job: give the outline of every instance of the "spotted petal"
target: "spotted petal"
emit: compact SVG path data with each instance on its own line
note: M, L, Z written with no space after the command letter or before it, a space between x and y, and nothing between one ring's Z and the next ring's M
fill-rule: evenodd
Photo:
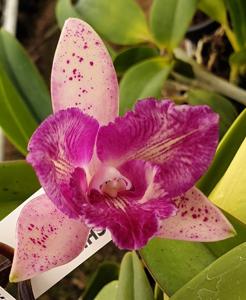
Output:
M164 238L181 240L200 241L205 242L222 240L231 237L236 234L232 226L218 208L214 205L196 188L192 188L182 196L177 198L175 201L178 208L177 215L164 220L161 222L160 229L158 236Z
M51 79L51 89L53 109L55 113L59 110L70 107L77 107L87 114L96 118L100 124L106 124L114 119L118 114L118 87L117 78L112 61L102 41L95 31L86 23L78 19L69 19L65 22L56 51L53 64Z
M31 278L40 273L50 269L67 263L79 255L84 248L89 231L88 227L80 220L75 220L69 218L59 210L56 207L48 198L46 195L42 195L29 202L22 210L17 225L17 245L15 251L13 263L10 276L10 281L15 282L22 281Z
M39 179L49 198L65 213L72 217L79 217L81 209L80 204L80 199L72 196L73 175L77 168L82 169L78 172L85 174L80 174L80 181L86 181L86 175L82 168L86 168L92 156L96 136L98 128L98 122L91 117L85 115L78 108L72 108L60 111L54 115L47 118L35 132L30 140L28 148L29 152L27 159L33 166L37 174Z
M218 115L212 112L210 108L206 106L192 106L184 105L176 106L169 100L157 101L149 98L148 100L139 101L133 112L129 112L123 117L117 118L115 122L101 128L98 135L97 144L97 151L99 159L103 162L117 166L128 160L141 159L152 163L161 167L160 177L162 177L166 191L168 191L170 197L177 196L191 188L204 172L210 163L214 155L218 139Z

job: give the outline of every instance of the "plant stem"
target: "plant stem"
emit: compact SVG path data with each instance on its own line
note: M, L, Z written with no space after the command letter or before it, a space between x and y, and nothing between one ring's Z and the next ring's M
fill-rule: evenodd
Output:
M246 91L243 89L230 83L227 81L207 71L201 66L197 64L194 60L188 57L182 49L175 49L174 51L175 57L190 65L192 68L196 79L191 79L184 76L181 75L180 79L183 83L189 84L194 86L194 84L199 87L200 87L217 92L234 100L246 106ZM186 82L184 82L184 77L185 77Z
M223 24L222 26L225 31L226 35L234 50L236 52L240 51L240 48L236 39L235 35L231 29L230 28L228 24Z

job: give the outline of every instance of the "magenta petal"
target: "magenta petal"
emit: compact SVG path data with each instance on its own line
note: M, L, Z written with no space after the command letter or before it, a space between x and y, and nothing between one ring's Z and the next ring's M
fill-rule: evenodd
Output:
M196 106L182 105L178 106L168 100L158 101L149 99L138 102L133 112L129 112L123 117L117 118L115 122L103 127L99 130L97 142L97 152L100 160L116 166L120 165L126 161L136 159L141 159L152 163L161 167L161 171L159 175L162 178L165 190L168 192L170 197L175 197L191 188L208 167L214 155L218 139L218 115L211 111L210 107L204 106Z
M91 117L85 115L78 109L73 108L61 111L47 118L34 133L28 145L29 153L27 159L33 166L37 174L39 179L49 198L65 213L72 217L78 217L80 214L80 199L71 199L71 182L75 169L86 167L92 157L95 140L98 129L98 122ZM86 183L86 177L84 173L83 179Z
M46 195L42 195L29 202L22 210L17 225L17 245L15 251L13 263L10 275L10 281L15 282L22 281L31 278L40 273L69 262L81 253L85 245L89 231L88 227L80 220L75 220L69 218L54 206L54 204L50 201Z
M158 219L155 214L155 211L143 209L140 205L131 205L127 198L123 197L113 198L108 197L101 194L96 190L92 190L90 194L90 205L85 208L85 217L87 222L96 228L103 229L107 228L111 233L114 243L121 249L130 249L128 250L138 249L144 246L152 236L158 232Z
M106 124L114 119L118 114L118 87L117 78L112 61L105 46L100 38L94 30L86 23L78 19L68 19L64 25L56 51L53 64L51 79L51 88L53 109L55 113L59 110L70 107L77 107L87 114L92 116L98 120L100 124Z
M130 161L119 167L118 170L111 168L103 167L103 171L99 170L102 179L107 181L113 179L125 178L130 184L130 189L119 192L117 196L113 198L108 195L100 192L100 186L103 184L97 180L98 174L95 175L96 179L92 180L94 189L90 191L88 202L84 207L85 218L87 222L93 226L100 228L108 228L111 232L112 238L119 248L128 249L138 249L144 246L148 241L152 237L157 233L158 229L159 220L170 216L176 214L176 207L173 202L165 197L165 191L161 188L160 183L154 181L158 167L154 167L150 164L143 161Z
M164 220L161 222L160 231L157 236L164 238L181 240L200 241L205 242L222 240L231 237L236 234L232 226L219 209L208 200L198 189L194 187L180 197L175 200L178 210L177 215Z

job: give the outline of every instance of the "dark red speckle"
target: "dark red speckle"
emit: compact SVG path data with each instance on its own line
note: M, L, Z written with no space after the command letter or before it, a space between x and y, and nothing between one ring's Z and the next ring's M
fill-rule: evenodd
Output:
M90 61L90 65L93 66L94 64L94 62L92 61Z

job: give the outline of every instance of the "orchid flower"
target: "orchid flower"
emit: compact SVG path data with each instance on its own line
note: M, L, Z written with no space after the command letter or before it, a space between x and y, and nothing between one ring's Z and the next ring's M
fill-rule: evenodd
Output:
M138 102L132 111L127 113L122 117L118 117L118 86L116 74L110 57L102 41L89 25L78 19L68 19L64 25L54 59L51 80L52 101L54 114L48 117L34 133L29 143L27 160L35 170L45 193L30 202L23 208L17 223L17 243L10 278L13 282L31 278L37 274L68 262L77 256L84 248L90 228L110 230L115 245L124 249L140 249L153 237L194 241L215 241L234 236L234 229L223 215L194 185L208 167L214 155L218 140L218 116L207 106L176 105L168 100L159 101L149 98Z

